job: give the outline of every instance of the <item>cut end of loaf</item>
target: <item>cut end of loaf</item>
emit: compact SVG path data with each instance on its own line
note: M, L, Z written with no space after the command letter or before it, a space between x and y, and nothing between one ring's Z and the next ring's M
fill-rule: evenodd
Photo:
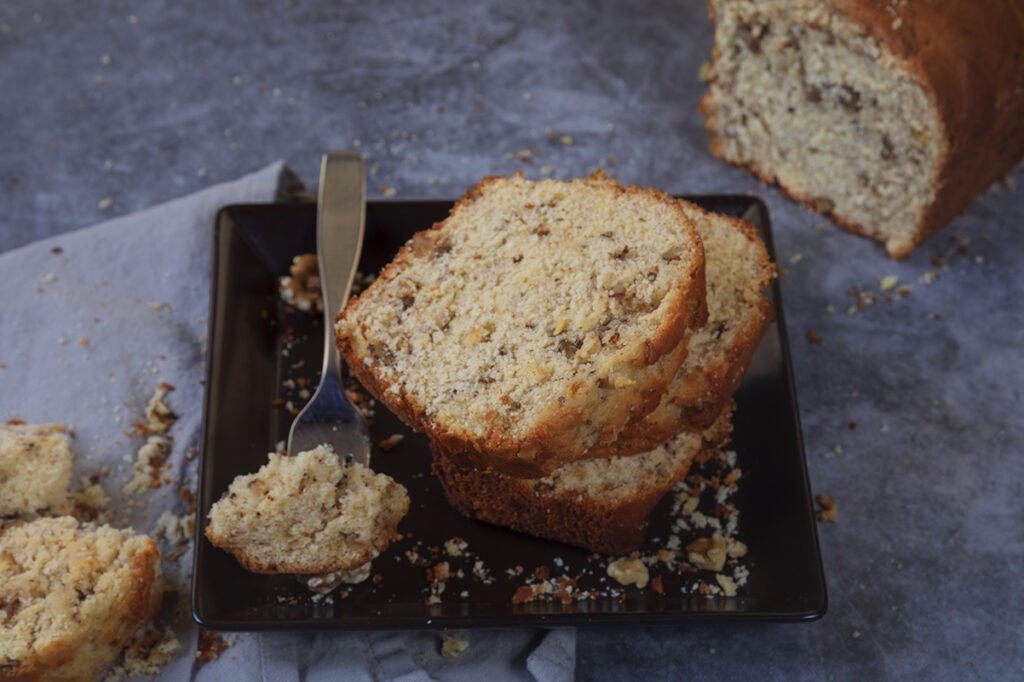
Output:
M405 488L384 474L377 474L360 464L346 466L327 445L290 457L271 452L268 462L257 473L236 477L224 495L211 509L205 534L214 545L231 552L246 569L258 573L288 573L316 575L353 569L367 563L388 546L396 534L397 525L408 511L409 499Z
M836 220L841 226L883 242L892 257L905 257L921 239L927 209L936 194L939 163L945 150L936 105L906 67L885 47L823 0L795 3L784 0L713 0L711 4L715 25L714 56L710 90L702 105L715 154L730 163L749 168L764 181L780 185L787 194Z

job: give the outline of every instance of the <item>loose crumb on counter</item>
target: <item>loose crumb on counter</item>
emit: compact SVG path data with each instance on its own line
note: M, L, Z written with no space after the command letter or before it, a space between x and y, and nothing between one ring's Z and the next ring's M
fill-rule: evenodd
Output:
M110 670L105 678L105 682L116 682L123 679L140 676L156 676L161 670L171 660L181 647L180 643L171 628L165 627L162 631L150 625L139 632L123 652L121 660Z
M455 658L462 654L470 645L470 641L469 637L465 635L447 634L441 635L441 646L440 651L441 655L447 658Z
M195 654L195 660L202 662L209 662L215 660L225 651L230 647L227 641L216 631L200 628L199 633L198 645Z
M838 523L838 507L836 502L829 494L819 494L815 497L820 507L817 513L817 519L823 523Z
M389 436L378 443L379 449L384 452L388 452L392 450L403 440L404 436L396 433Z

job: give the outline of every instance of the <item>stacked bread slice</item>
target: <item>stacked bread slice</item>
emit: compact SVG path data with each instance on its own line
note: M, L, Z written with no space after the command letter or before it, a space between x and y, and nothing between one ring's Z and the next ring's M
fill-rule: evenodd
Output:
M730 399L773 312L763 292L775 272L752 225L713 214L654 190L627 187L597 175L568 182L486 178L456 204L448 219L414 236L374 283L342 312L336 327L338 345L350 368L371 393L411 426L431 438L435 470L452 505L465 514L514 529L610 553L626 552L640 544L651 508L685 475L690 463L705 447L721 447L731 430Z

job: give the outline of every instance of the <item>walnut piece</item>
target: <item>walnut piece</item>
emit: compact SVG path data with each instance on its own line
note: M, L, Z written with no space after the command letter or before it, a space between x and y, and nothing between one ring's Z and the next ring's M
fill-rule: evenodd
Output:
M317 257L315 254L304 254L294 257L290 269L290 276L283 277L280 281L279 292L282 299L290 305L304 312L317 313L323 313L323 304Z
M687 545L688 561L697 568L719 572L724 566L728 553L726 540L718 533L709 538L702 538L694 541Z
M608 575L623 585L627 586L633 584L640 588L644 588L648 584L649 578L649 572L647 566L639 559L623 557L610 563L607 568Z

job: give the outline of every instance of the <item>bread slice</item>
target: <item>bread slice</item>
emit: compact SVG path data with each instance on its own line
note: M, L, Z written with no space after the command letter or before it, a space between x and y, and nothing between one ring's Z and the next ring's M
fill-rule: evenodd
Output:
M10 523L0 531L0 678L63 681L93 680L104 671L134 634L156 614L163 596L158 547L151 538L106 526L81 525L72 517L62 517Z
M306 575L320 575L357 568L369 562L387 547L397 534L397 526L408 511L409 499L405 488L384 474L378 474L359 464L345 465L329 446L320 447L291 457L271 452L268 462L255 473L236 477L220 500L211 507L205 534L212 544L229 552L249 571L266 574L287 573Z
M1011 172L1024 151L1024 5L1018 0L926 2L881 2L877 0L710 0L708 4L715 27L709 90L701 105L711 139L712 153L730 163L747 168L764 181L778 184L786 194L835 219L842 227L883 242L891 257L906 257L916 245L968 207L975 197L994 181Z
M473 462L515 475L538 476L585 455L594 447L615 441L626 423L654 409L685 356L688 335L706 319L703 248L684 210L670 197L654 190L624 187L599 175L567 182L486 178L459 200L446 220L412 238L370 288L349 304L336 325L339 348L354 373L368 390L413 428L423 431L441 448Z
M72 472L73 456L67 434L62 424L2 424L0 428L0 517L27 514L46 511L57 514L69 513L71 507L69 487Z
M447 498L453 507L466 516L528 534L563 542L598 552L616 555L633 551L642 543L650 514L657 503L686 475L693 460L703 449L721 447L726 443L732 428L730 405L710 428L702 433L680 433L668 442L639 455L578 461L562 466L546 477L533 479L511 477L492 471L462 468L441 449L434 448L433 471L441 482Z
M708 321L704 328L694 333L689 342L688 356L657 408L622 433L618 442L594 453L608 455L646 450L666 441L680 430L700 431L711 427L738 387L765 331L774 318L774 306L764 292L775 277L776 271L756 228L746 221L709 212L689 202L680 201L697 230L705 247L707 289Z

